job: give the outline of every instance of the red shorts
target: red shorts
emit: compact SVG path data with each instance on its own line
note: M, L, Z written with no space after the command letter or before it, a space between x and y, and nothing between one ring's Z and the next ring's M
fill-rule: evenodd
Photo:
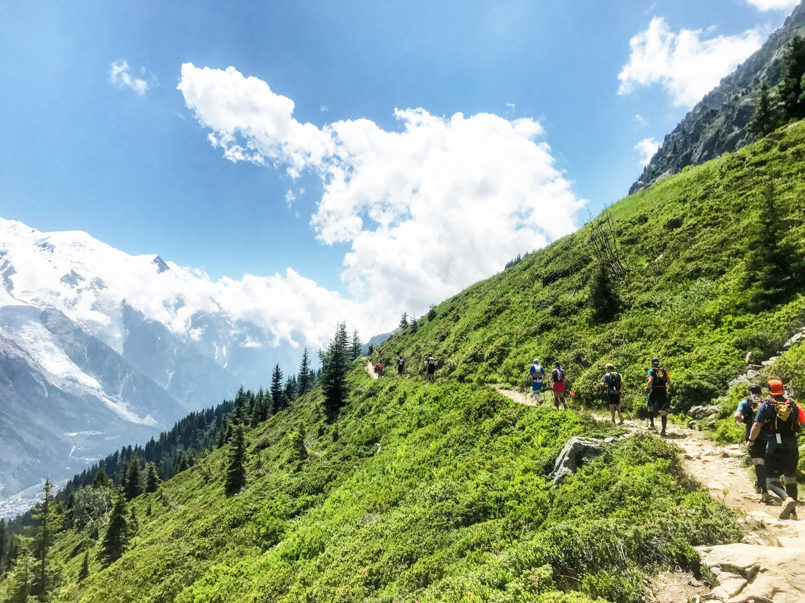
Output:
M565 383L562 381L556 382L558 381L554 381L552 385L552 391L557 394L564 394L565 392Z

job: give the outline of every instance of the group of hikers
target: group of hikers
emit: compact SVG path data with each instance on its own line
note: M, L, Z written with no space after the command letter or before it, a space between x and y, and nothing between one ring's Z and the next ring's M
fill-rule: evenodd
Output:
M662 425L661 436L666 436L667 420L669 405L667 393L667 388L670 383L670 374L661 366L657 357L651 359L651 367L648 372L648 381L646 386L647 398L647 409L651 429L656 429L654 422L655 416L660 415ZM600 384L603 389L604 397L611 414L611 421L615 424L615 415L618 415L620 423L624 423L621 407L621 399L623 387L623 380L613 364L609 363L605 365L606 371ZM561 406L567 409L565 398L567 387L564 371L557 360L552 370L550 379L554 405L558 410ZM546 373L538 358L534 358L532 363L528 370L528 375L531 379L532 393L538 407L542 404L540 393L542 392Z
M435 382L435 374L438 363L431 353L424 360L424 364L426 368L428 380L430 382ZM396 362L398 375L400 377L404 376L406 362L402 355L398 353L398 358ZM373 367L376 375L382 378L384 368L381 362L379 361ZM374 351L374 345L369 345L369 355L371 356Z
M756 492L760 494L764 503L771 502L770 492L780 499L782 506L780 519L796 518L796 507L798 495L796 476L799 454L797 436L805 419L805 415L800 405L787 398L782 381L778 379L770 379L767 384L769 396L763 399L761 385L749 384L746 398L739 404L734 416L736 422L746 424L745 442L756 472Z

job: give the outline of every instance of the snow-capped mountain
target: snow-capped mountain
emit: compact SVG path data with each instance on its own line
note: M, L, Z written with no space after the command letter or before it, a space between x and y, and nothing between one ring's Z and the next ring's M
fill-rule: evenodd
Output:
M43 233L17 222L0 219L0 499L29 486L48 474L53 479L66 478L100 456L129 443L143 443L192 410L214 405L233 395L240 383L252 388L269 383L271 366L277 362L291 372L301 352L293 338L276 336L282 324L266 325L266 313L259 308L264 291L252 282L224 280L213 283L204 273L167 262L155 255L132 256L100 242L83 232ZM255 293L243 292L250 285Z

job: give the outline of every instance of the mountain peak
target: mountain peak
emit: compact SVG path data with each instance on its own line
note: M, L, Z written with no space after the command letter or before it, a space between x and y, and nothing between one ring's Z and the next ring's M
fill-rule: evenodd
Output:
M158 273L162 273L171 269L158 255L153 259L152 263L158 267Z

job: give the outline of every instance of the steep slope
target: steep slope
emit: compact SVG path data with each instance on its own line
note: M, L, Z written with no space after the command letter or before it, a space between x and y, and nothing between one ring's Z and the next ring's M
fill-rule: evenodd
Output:
M805 31L805 5L799 4L780 29L773 33L765 44L700 101L665 139L639 178L629 189L630 194L644 189L672 174L676 174L689 165L699 165L728 152L733 152L752 142L753 136L745 129L754 112L760 82L766 81L770 87L776 85L780 80L784 47L792 37Z
M805 322L805 299L800 291L786 303L763 312L749 312L746 307L750 294L742 284L760 222L764 192L770 184L782 220L789 226L780 243L789 244L802 255L805 238L805 181L801 176L805 154L805 123L799 122L737 152L683 172L615 204L609 212L627 275L617 287L623 307L614 320L597 325L592 319L590 284L595 265L590 239L592 224L529 256L508 270L473 286L438 306L435 320L420 319L418 331L398 333L380 346L377 359L391 367L398 352L407 358L410 374L423 375L423 357L432 352L440 363L439 376L463 381L507 384L524 388L525 370L535 355L548 367L560 360L580 401L597 405L601 391L598 385L607 362L613 362L624 376L626 405L642 406L649 359L656 354L674 378L675 403L684 407L707 402L724 392L729 381L745 371L746 363L758 363L775 354Z

